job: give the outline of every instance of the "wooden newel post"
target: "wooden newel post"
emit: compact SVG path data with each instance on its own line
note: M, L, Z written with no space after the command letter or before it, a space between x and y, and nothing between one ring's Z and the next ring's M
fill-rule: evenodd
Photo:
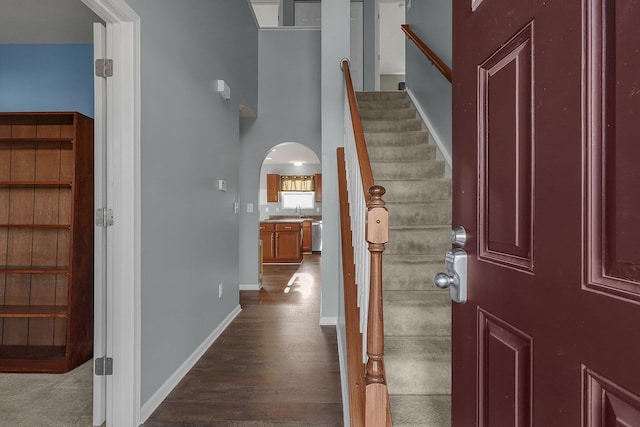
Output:
M367 205L368 211L367 215L366 238L371 258L369 309L368 322L367 349L368 360L366 366L365 380L366 384L365 411L366 427L383 426L390 425L390 417L388 403L388 393L385 382L384 357L384 340L382 286L382 254L385 248L385 244L388 240L388 212L382 197L386 191L383 187L375 185L369 189L370 199Z
M367 345L367 351L368 359L365 378L367 384L377 383L385 384L383 359L384 347L384 337L382 299L382 254L385 248L385 244L388 240L388 212L382 197L386 191L383 187L374 185L368 190L371 197L367 204L368 210L366 228L366 238L371 257L370 286Z

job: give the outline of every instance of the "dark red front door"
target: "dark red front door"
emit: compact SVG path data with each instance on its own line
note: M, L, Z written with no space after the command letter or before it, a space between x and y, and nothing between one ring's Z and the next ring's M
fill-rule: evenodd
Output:
M454 226L464 226L468 232L469 276L468 303L453 306L453 380L452 417L454 427L486 426L491 427L573 427L640 426L640 3L636 0L454 0L454 75L453 88Z

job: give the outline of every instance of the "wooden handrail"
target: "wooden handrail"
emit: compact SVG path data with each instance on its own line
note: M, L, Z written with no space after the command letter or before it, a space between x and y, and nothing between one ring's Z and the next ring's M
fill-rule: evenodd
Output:
M442 59L421 40L410 28L408 24L402 24L401 27L403 31L409 39L413 41L416 45L427 57L433 64L444 76L450 82L452 82L452 71Z
M367 203L370 199L369 189L374 185L374 181L365 140L356 97L351 77L349 64L349 60L342 60L342 69L344 76L346 89L355 138L356 148L362 181L363 193Z

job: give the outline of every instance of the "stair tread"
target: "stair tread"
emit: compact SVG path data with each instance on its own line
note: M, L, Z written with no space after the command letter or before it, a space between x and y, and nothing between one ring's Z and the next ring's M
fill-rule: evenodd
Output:
M415 356L419 356L425 354L450 354L451 346L451 336L390 336L385 338L385 355L403 354Z
M385 291L383 298L385 302L394 303L402 302L409 306L420 305L433 305L450 307L451 303L449 290L428 291L424 290L391 290L386 292Z
M439 231L446 229L448 233L450 229L450 224L426 224L424 225L414 225L416 226L408 225L401 225L391 226L388 228L398 231L413 231L423 229L426 231L432 231L430 230Z
M389 135L396 136L401 135L399 136L412 135L417 135L428 134L428 131L424 130L406 130L402 131L398 131L394 132L395 131L375 132L364 132L365 136L365 140L367 135L378 135L376 136L388 134Z

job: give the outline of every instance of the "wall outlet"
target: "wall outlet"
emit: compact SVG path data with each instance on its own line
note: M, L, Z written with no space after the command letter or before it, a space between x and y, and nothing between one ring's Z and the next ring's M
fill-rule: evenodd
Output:
M223 292L223 283L220 283L219 286L219 298L222 298Z
M253 203L247 203L247 212L249 213L253 213Z

